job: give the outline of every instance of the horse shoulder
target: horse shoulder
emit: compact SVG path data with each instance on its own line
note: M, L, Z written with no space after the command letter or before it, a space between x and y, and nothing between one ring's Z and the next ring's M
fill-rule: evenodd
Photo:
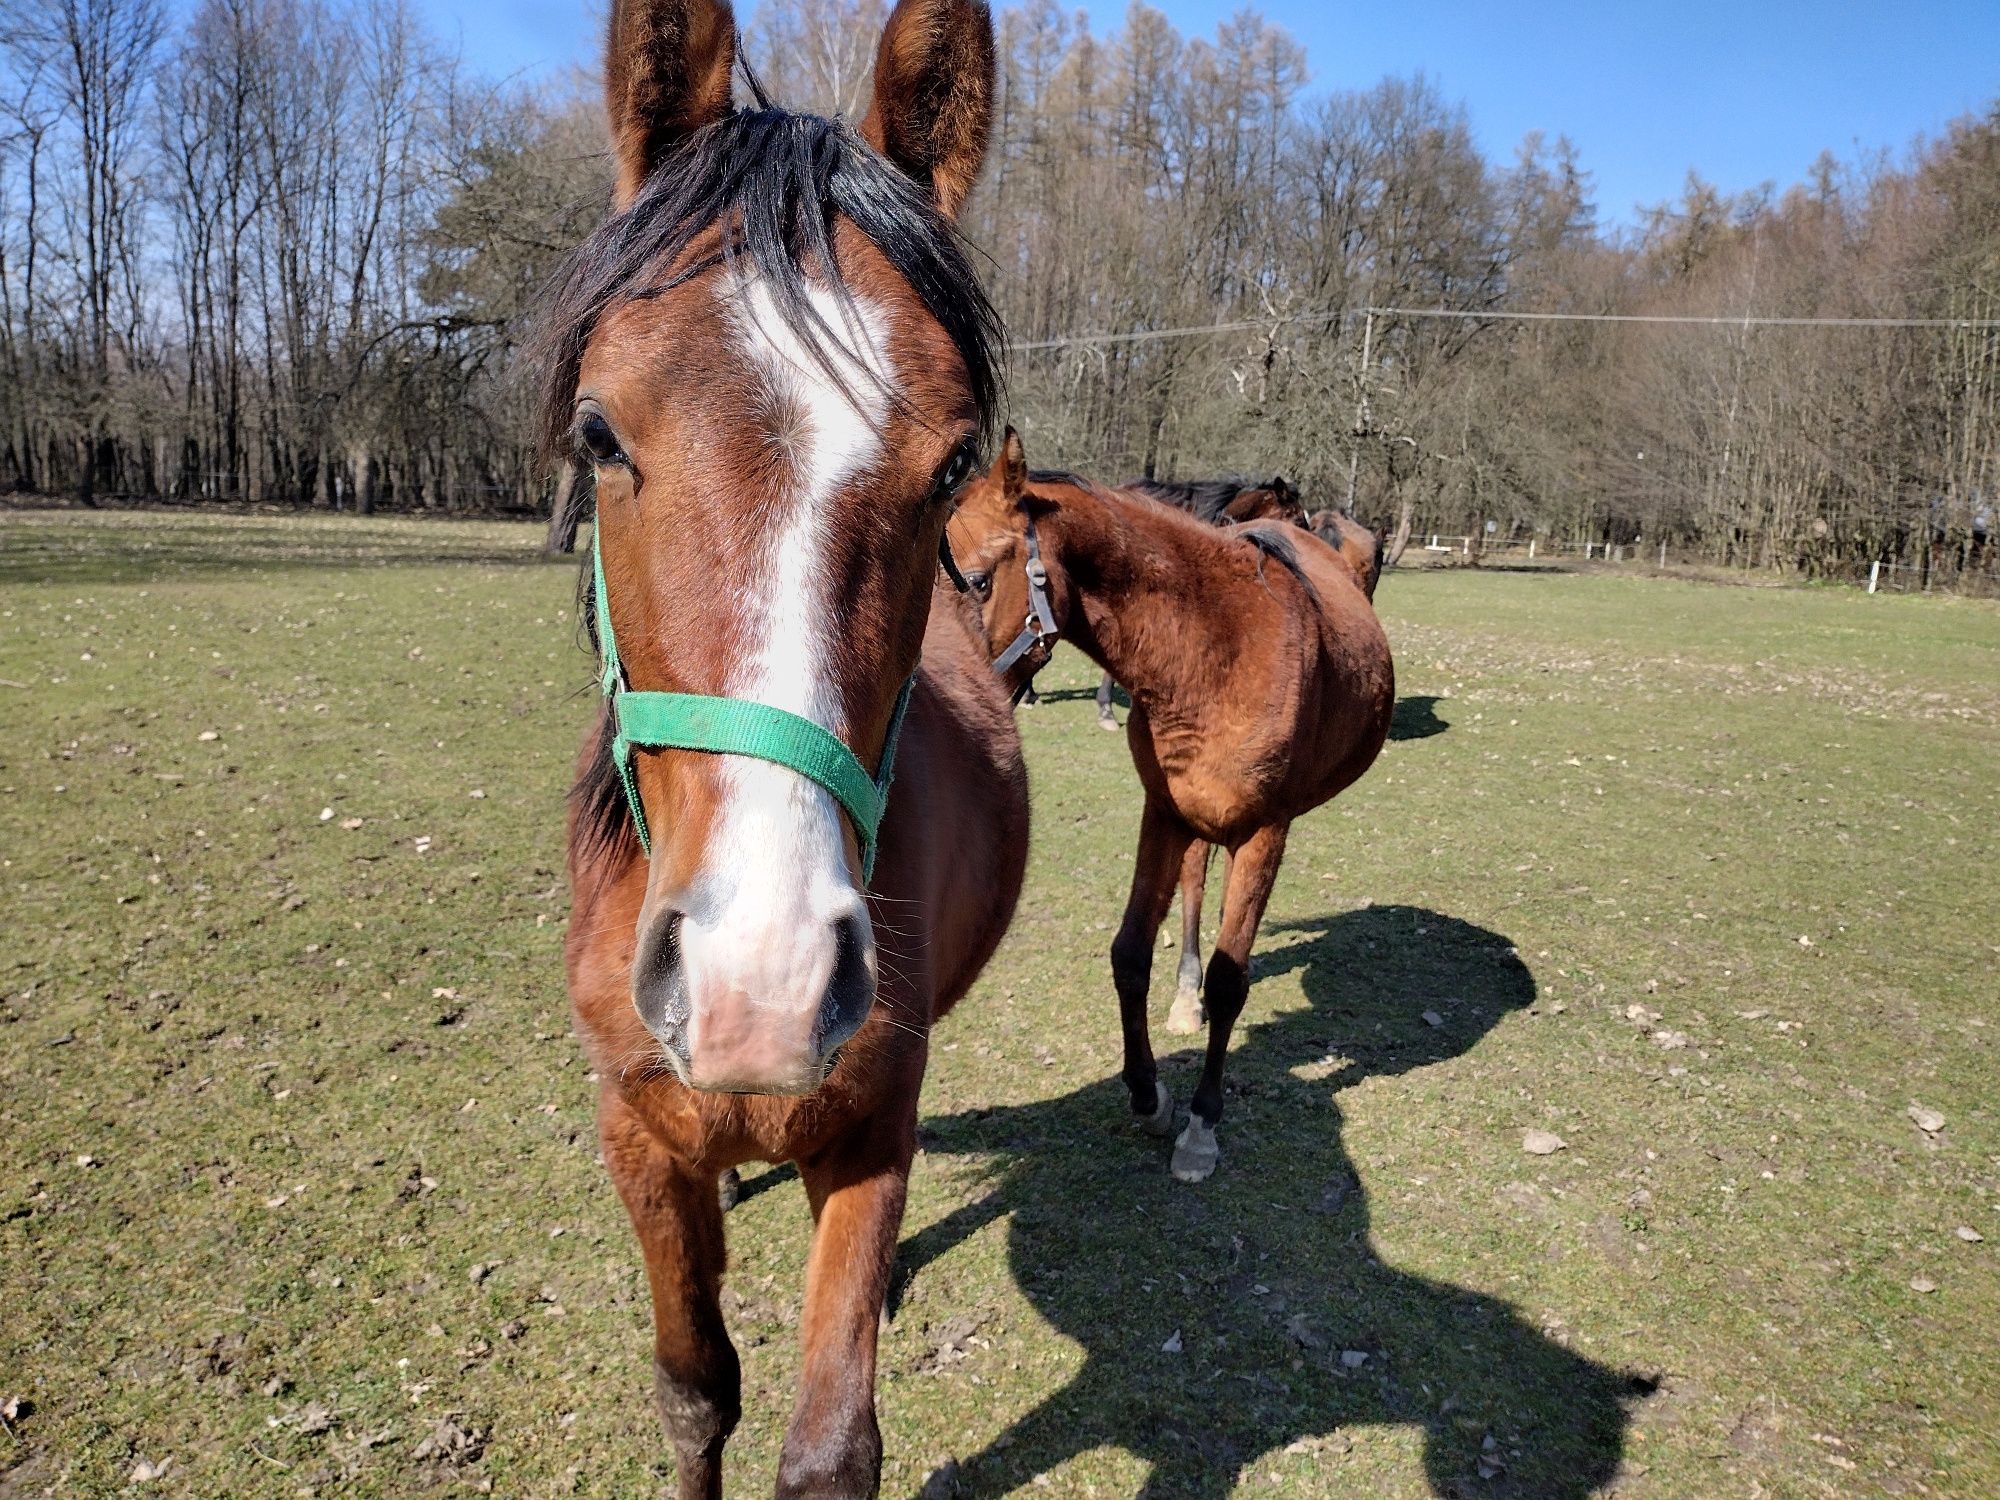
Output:
M926 977L921 1000L933 1018L946 1012L975 980L1007 929L1024 877L1029 834L1027 779L1023 751L1008 698L989 666L985 642L957 594L941 589L933 598L921 666L885 819L875 885L879 898L878 937L888 956L884 968ZM910 930L919 912L935 925L926 932Z

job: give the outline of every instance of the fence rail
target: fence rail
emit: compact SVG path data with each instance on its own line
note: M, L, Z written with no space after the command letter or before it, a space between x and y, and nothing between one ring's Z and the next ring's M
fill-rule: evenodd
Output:
M1725 566L1700 555L1676 554L1669 542L1640 539L1627 543L1539 536L1489 539L1476 534L1420 533L1412 537L1404 555L1405 564L1495 561L1577 563L1714 575ZM2000 552L1982 549L1980 556L1969 564L1949 556L1937 556L1926 562L1873 561L1837 564L1831 570L1796 574L1807 581L1837 583L1862 588L1867 592L1942 593L2000 597Z

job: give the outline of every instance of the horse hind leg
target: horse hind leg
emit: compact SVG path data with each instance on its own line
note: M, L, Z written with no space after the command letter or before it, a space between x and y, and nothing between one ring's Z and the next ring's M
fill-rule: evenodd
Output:
M1201 1182L1213 1173L1221 1156L1215 1132L1223 1110L1222 1082L1230 1038L1247 996L1249 955L1282 859L1289 824L1263 827L1234 852L1226 883L1221 926L1206 975L1205 993L1209 1016L1209 1036L1202 1075L1193 1098L1187 1125L1177 1140L1172 1161L1173 1176L1184 1182Z
M1114 731L1119 727L1114 713L1113 704L1114 683L1110 674L1107 672L1102 674L1096 697L1098 725L1103 730Z
M1184 855L1193 835L1169 806L1149 796L1144 807L1130 895L1111 953L1114 986L1118 996L1124 1048L1123 1079L1130 1093L1131 1109L1143 1128L1159 1136L1169 1133L1173 1116L1172 1099L1158 1077L1148 1026L1147 1003L1153 954L1159 929L1171 903Z
M1168 1033L1187 1035L1199 1033L1204 1020L1201 997L1203 979L1200 946L1200 928L1208 865L1214 846L1202 840L1192 842L1183 858L1180 876L1182 911L1182 933L1175 999L1166 1021Z

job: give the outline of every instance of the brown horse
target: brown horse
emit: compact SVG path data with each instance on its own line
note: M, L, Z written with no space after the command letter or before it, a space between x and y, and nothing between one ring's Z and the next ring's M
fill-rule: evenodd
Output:
M569 822L569 985L579 1031L599 1074L602 1157L638 1235L652 1289L657 1407L677 1454L682 1497L719 1495L722 1447L740 1415L739 1367L718 1302L726 1255L717 1176L747 1160L796 1162L815 1221L801 1322L803 1373L776 1480L779 1496L869 1496L879 1485L881 1444L873 1400L878 1325L903 1212L930 1027L971 984L1009 921L1026 861L1027 807L1020 747L969 601L933 587L950 498L969 471L993 401L996 324L949 221L980 169L994 81L990 14L977 0L901 0L882 35L872 105L860 127L732 104L736 26L724 0L614 0L605 84L618 180L613 214L565 267L547 318L544 428L594 468L601 583L589 599L610 704L585 743ZM714 722L790 725L849 776L740 744L670 747L626 718L640 707L692 703ZM896 777L878 839L853 782L880 790L894 745Z
M1110 953L1125 1042L1123 1077L1134 1113L1153 1132L1170 1131L1174 1107L1155 1066L1146 1014L1154 941L1193 841L1220 845L1231 855L1219 935L1205 977L1209 1032L1204 1068L1172 1160L1176 1177L1197 1182L1215 1170L1226 1049L1246 996L1249 952L1281 861L1290 822L1353 783L1372 764L1388 734L1395 696L1388 640L1346 562L1311 533L1289 526L1245 526L1222 531L1128 490L1104 490L1074 476L1028 472L1019 437L1010 429L992 469L964 489L948 533L959 566L981 598L995 661L1015 653L1011 674L1031 672L1047 658L1049 625L1131 689L1127 736L1145 799L1130 898Z

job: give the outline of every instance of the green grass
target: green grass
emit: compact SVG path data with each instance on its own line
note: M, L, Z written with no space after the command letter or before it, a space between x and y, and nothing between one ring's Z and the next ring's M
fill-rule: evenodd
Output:
M1993 1098L2000 1017L2000 610L1961 602L1584 577L1435 572L1389 576L1379 598L1401 671L1398 736L1363 783L1298 826L1259 947L1215 1180L1188 1189L1124 1119L1106 951L1128 877L1138 795L1121 740L1093 728L1087 664L1065 655L1043 680L1053 700L1023 713L1035 804L1034 862L1012 933L984 979L937 1035L880 1398L891 1497L958 1459L958 1494L1643 1495L1991 1494L2000 1491L2000 1125ZM21 1403L0 1439L0 1495L109 1492L167 1459L153 1493L636 1493L671 1472L651 1411L647 1309L636 1249L594 1155L592 1095L562 994L562 796L591 678L574 642L571 566L542 561L526 526L0 515L0 1396ZM732 1231L729 1313L746 1370L732 1490L767 1492L792 1394L807 1213L789 1173L753 1174ZM1196 1062L1178 1046L1164 1074L1185 1102ZM1566 1151L1524 1155L1528 1129L1556 1131ZM1162 949L1154 1011L1164 1016L1175 953ZM1935 1137L1911 1123L1913 1102L1946 1116Z

